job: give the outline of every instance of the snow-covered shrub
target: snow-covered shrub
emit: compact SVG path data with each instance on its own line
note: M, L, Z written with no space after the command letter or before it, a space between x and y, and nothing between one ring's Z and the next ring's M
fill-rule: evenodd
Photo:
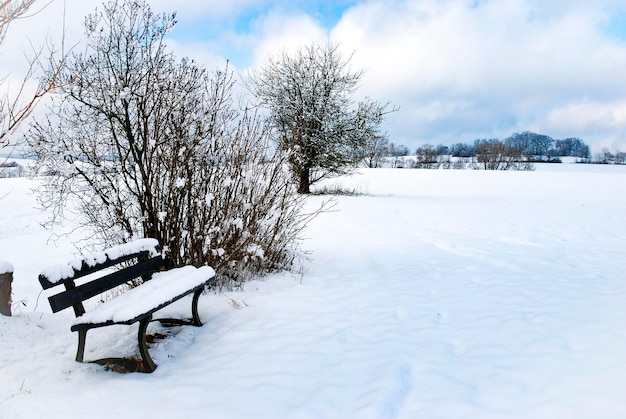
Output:
M300 234L310 216L301 213L303 200L296 192L288 169L289 155L273 147L267 124L255 114L238 108L233 101L233 78L228 70L210 73L190 60L178 60L166 50L163 40L173 21L174 15L155 16L144 1L128 1L121 4L110 2L102 12L87 17L85 26L91 40L85 52L71 55L60 78L62 88L46 120L34 123L28 135L28 144L39 165L58 175L47 177L40 190L41 203L53 209L53 222L62 221L68 209L85 229L90 242L100 248L143 237L156 237L168 254L170 265L209 264L217 270L221 285L231 286L240 284L252 275L290 267L297 253Z

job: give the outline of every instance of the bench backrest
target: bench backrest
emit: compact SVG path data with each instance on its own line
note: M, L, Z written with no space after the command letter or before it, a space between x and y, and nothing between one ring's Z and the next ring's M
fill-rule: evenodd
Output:
M151 274L164 266L164 259L153 249L128 252L112 256L103 254L99 261L95 262L92 258L83 259L66 265L61 265L49 268L39 275L39 281L44 289L48 289L64 284L65 290L48 298L52 311L57 312L72 306L77 317L85 313L82 302L142 276L143 280L149 280ZM134 260L136 262L114 272L98 276L96 273L105 269ZM76 286L76 280L93 274L93 277L85 278L86 282Z

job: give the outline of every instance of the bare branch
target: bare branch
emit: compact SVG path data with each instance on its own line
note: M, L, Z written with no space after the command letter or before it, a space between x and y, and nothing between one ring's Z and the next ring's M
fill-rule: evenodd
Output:
M18 145L10 141L10 137L25 120L29 118L37 105L43 97L58 87L58 77L61 71L66 57L65 46L65 21L64 19L60 51L56 50L53 44L47 43L47 60L43 60L44 47L37 48L31 43L31 55L27 59L28 64L27 69L15 93L8 92L0 98L0 147L12 146L11 151ZM10 23L18 19L31 17L43 11L51 2L46 3L43 7L28 16L26 13L36 0L3 0L0 4L0 44L2 43L9 27ZM34 92L29 92L29 85L39 72L45 72L45 77L41 78ZM0 81L0 86L4 85Z
M9 27L11 23L25 14L35 1L36 0L0 0L0 45L2 44Z

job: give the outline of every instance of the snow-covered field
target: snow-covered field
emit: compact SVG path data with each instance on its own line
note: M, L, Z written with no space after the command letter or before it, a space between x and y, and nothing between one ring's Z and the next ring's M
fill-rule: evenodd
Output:
M591 418L626 418L626 166L540 165L535 172L436 171L387 169L366 170L350 179L333 180L365 193L357 197L337 197L337 211L321 215L310 226L304 248L313 252L301 275L281 274L249 283L243 292L205 295L200 299L200 313L206 324L201 328L184 328L150 348L158 368L152 375L107 373L99 365L75 363L76 335L69 330L73 315L70 309L53 315L36 279L43 267L67 261L74 251L69 240L48 241L48 234L38 223L42 217L29 190L36 181L21 179L0 179L0 213L0 258L15 266L14 317L0 317L0 417L13 418ZM91 330L87 342L86 358L130 355L136 350L136 325ZM171 310L184 313L189 300ZM328 197L311 197L311 206Z

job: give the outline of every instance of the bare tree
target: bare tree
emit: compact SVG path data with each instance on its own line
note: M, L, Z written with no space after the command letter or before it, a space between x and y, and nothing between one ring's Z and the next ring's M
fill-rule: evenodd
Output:
M613 162L615 158L614 154L612 153L608 147L603 147L600 154L599 155L598 161L603 164L608 164Z
M436 169L439 165L438 161L438 157L436 149L433 145L425 144L425 145L418 147L415 153L416 155L415 168L431 169Z
M380 166L383 159L387 154L388 152L389 143L388 138L384 135L374 135L367 139L363 152L365 165L369 168L377 168Z
M494 139L480 142L477 148L477 160L485 170L534 170L534 166L530 163L528 158L525 158L520 150L516 148Z
M165 248L171 265L208 264L216 268L222 285L240 284L252 275L289 267L297 255L300 235L309 218L301 212L303 200L296 192L286 167L289 155L273 147L267 124L253 113L237 110L232 99L233 78L228 68L211 73L188 59L177 60L165 47L164 37L175 23L175 14L155 15L144 0L126 0L109 2L101 12L87 16L85 23L91 46L86 53L71 55L61 76L62 87L46 121L36 123L29 133L28 143L42 166L53 173L40 191L42 203L54 210L54 221L62 221L66 208L75 208L77 220L88 232L95 244L113 244L139 237L155 237Z
M364 71L350 72L350 59L343 58L337 45L329 44L323 45L314 44L297 50L292 56L284 50L278 58L270 58L268 63L250 77L249 87L261 107L269 109L280 149L292 151L290 165L300 193L309 193L312 184L326 177L346 173L363 158L364 150L368 140L380 135L379 128L388 110L388 104L381 104L370 99L355 103L354 96Z

